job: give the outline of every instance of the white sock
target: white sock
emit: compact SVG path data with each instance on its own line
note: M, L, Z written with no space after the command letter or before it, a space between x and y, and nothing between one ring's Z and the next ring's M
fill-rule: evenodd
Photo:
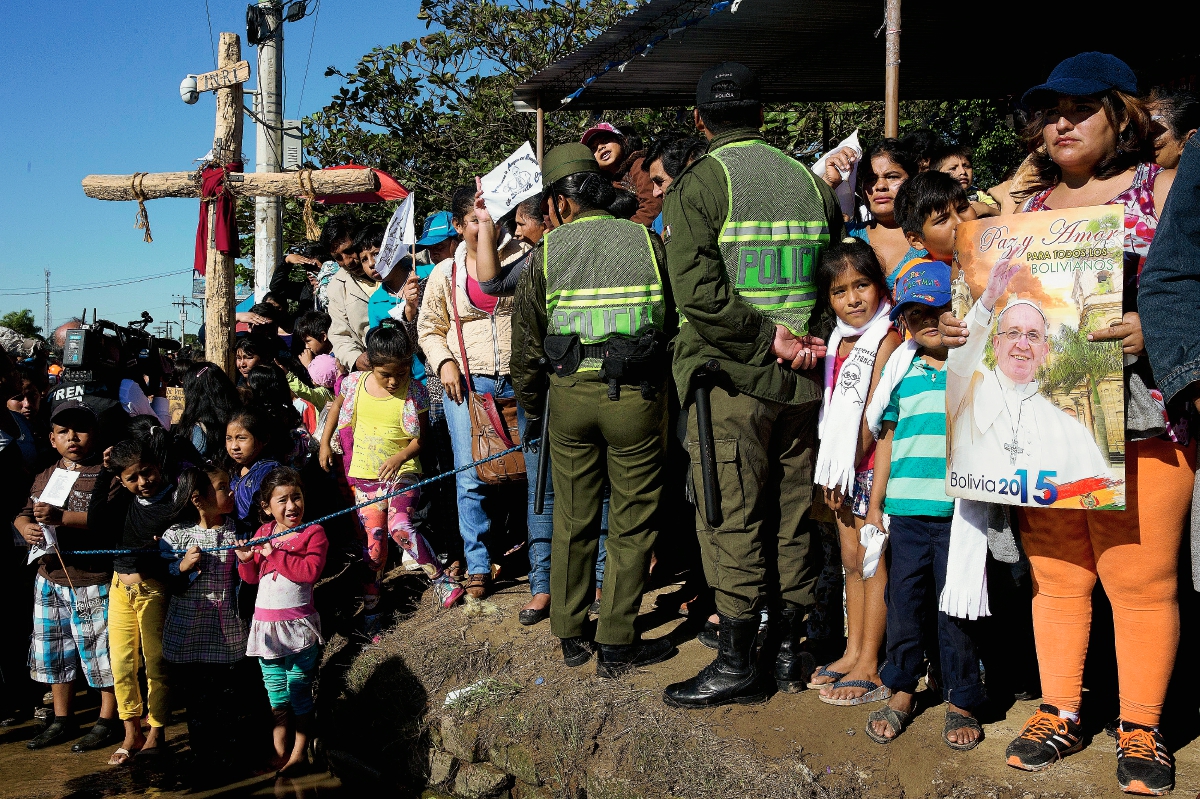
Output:
M1070 720L1077 725L1080 721L1080 717L1078 713L1064 710L1059 710L1058 713L1059 717Z

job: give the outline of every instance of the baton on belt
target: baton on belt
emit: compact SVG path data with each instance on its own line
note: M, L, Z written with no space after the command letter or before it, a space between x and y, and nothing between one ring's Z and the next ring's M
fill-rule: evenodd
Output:
M550 389L548 385L542 414L539 447L537 455L537 466L534 496L534 510L535 514L541 515L544 510L546 487L549 471L549 449L548 424L550 412Z
M714 528L720 526L722 521L710 401L710 394L713 378L722 371L719 362L714 359L707 362L693 377L696 386L693 392L693 402L697 419L698 443L706 520L709 526Z

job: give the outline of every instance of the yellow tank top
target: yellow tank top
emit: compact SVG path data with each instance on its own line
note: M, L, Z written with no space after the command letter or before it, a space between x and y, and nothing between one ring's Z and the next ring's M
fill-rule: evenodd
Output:
M408 383L394 395L382 398L372 396L365 386L366 379L365 375L355 394L353 432L353 455L348 477L377 481L382 463L408 445L416 437L405 427ZM421 472L419 458L413 458L402 465L396 477L410 475L419 476Z

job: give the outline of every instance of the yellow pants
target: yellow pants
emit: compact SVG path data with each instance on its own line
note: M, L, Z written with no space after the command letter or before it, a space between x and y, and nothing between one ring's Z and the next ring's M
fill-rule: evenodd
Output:
M119 717L123 720L138 719L144 714L144 707L138 679L139 666L144 662L148 689L149 725L163 728L169 719L167 667L162 652L163 628L169 602L169 595L164 585L156 580L146 580L136 585L124 585L115 574L109 595L108 618L109 645Z

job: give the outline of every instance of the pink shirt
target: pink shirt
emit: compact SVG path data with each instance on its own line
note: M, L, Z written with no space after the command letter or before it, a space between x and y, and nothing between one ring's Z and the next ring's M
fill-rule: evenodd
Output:
M498 298L484 293L481 288L480 283L469 275L467 275L466 280L467 291L470 302L478 308L489 314L493 314L498 304Z

